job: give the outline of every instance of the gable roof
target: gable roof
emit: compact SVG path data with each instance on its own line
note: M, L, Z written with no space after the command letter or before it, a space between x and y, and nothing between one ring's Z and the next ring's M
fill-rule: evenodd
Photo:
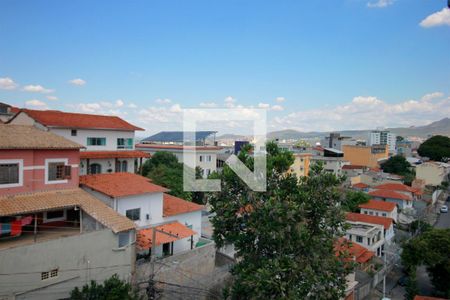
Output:
M86 175L80 176L80 184L114 198L149 193L166 192L169 190L159 185L151 183L149 179L145 177L131 173L119 172L120 173Z
M396 204L391 202L384 201L380 201L371 199L369 202L361 204L358 206L361 208L376 210L382 211L391 212L396 208Z
M163 216L165 217L170 216L202 210L204 206L191 202L185 200L168 194L164 194L163 197Z
M176 241L196 234L196 232L182 224L175 221L168 224L164 224L156 227L157 229L155 236L156 242L155 241L156 246ZM153 228L145 228L137 231L136 238L136 242L138 250L144 250L152 248ZM164 232L169 233L170 235L162 233Z
M22 109L19 111L25 113L39 123L47 127L83 129L98 129L121 130L126 131L145 130L136 126L135 126L116 116L111 116L87 114L65 112L54 110L38 110ZM10 122L16 118L18 114L9 121Z
M373 224L382 225L386 231L393 223L393 219L384 217L376 216L372 216L364 214L354 213L347 213L346 216L346 221L359 222Z
M0 149L72 149L77 150L85 147L81 145L62 137L50 132L38 129L33 126L18 125L4 124L0 124Z
M373 188L377 189L381 189L406 192L416 193L417 189L415 189L411 187L401 183L387 183L379 185L378 185Z
M368 193L370 195L375 197L386 198L399 199L401 200L412 201L412 198L409 196L395 191L379 189L380 190L375 190Z
M362 189L367 188L370 186L366 184L365 184L361 182L359 183L357 183L352 186L354 188L360 188Z
M124 216L120 215L111 208L102 202L81 189L77 188L76 189L58 190L42 192L38 192L29 194L20 194L12 196L8 196L0 197L0 216L9 216L21 214L37 213L53 209L60 209L78 206L89 215L105 226L109 228L115 233L130 230L135 228L134 222Z
M338 256L339 256L340 252L343 252L348 251L349 254L354 257L356 262L359 263L365 263L368 261L375 255L374 252L370 251L364 247L356 243L353 243L344 238L341 238L336 241L334 249Z

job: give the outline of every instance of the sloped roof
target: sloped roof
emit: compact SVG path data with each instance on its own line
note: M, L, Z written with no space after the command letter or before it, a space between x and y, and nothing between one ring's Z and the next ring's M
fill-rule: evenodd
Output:
M383 217L377 216L372 216L364 214L354 213L347 213L346 216L346 221L359 222L373 224L382 225L386 230L393 224L393 220L390 218Z
M180 145L160 144L138 144L134 147L138 148L149 149L159 149L163 151L166 149L169 150L217 150L221 150L222 148L223 147L215 146L186 146Z
M367 188L370 186L366 184L359 182L361 183L357 183L352 186L352 187L357 188Z
M142 128L135 126L116 116L111 116L87 114L65 112L54 110L39 110L21 109L21 112L23 112L44 126L49 127L91 129L104 129L128 131L143 130ZM12 120L17 116L16 115Z
M175 222L158 226L157 225L157 230L163 231L172 234L169 235L156 231L156 246L163 244L168 243L188 237L196 234L196 232L182 224L178 222ZM137 231L136 242L138 249L141 250L150 249L152 246L153 228L145 228ZM174 235L178 237L171 236L171 235Z
M376 210L390 212L391 212L396 208L396 204L391 202L384 201L380 201L371 199L369 202L362 204L359 205L360 209L361 208Z
M80 152L80 158L82 159L93 158L91 159L98 158L149 158L151 155L148 153L142 151L134 150L118 150L116 151L84 151Z
M142 140L144 142L176 142L180 143L184 141L201 141L205 139L209 136L218 132L214 131L199 131L193 132L189 131L185 132L181 131L162 131L154 135L148 137Z
M169 190L153 183L152 184L148 178L135 174L124 172L118 172L120 173L86 175L80 176L80 184L114 198L149 193L162 192L166 192Z
M370 251L364 247L356 243L353 243L344 238L340 238L335 244L334 248L337 253L338 257L340 252L348 251L349 254L354 257L356 262L359 263L365 263L367 262L375 255L374 252Z
M170 216L202 210L204 206L191 202L185 200L168 194L164 194L163 197L163 216L165 217Z
M398 183L386 183L384 184L378 185L373 188L377 189L381 189L406 192L416 193L417 191L418 190L404 184Z
M54 209L60 209L78 206L85 212L93 218L116 233L129 230L136 228L134 222L116 212L111 208L102 202L81 189L77 188L75 189L60 190L23 194L0 197L0 216L9 216L21 214L37 213Z
M395 191L379 189L380 190L375 190L368 193L370 195L375 197L386 198L398 199L403 200L412 201L412 198L409 196Z
M18 125L4 124L0 124L0 149L79 149L85 147L67 139L50 132L38 129L33 126Z

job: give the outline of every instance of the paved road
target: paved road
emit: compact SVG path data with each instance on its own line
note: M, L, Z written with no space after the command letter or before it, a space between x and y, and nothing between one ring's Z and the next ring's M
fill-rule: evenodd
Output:
M439 215L438 220L435 226L437 228L450 228L450 213L443 213ZM446 204L448 205L449 203L447 202Z

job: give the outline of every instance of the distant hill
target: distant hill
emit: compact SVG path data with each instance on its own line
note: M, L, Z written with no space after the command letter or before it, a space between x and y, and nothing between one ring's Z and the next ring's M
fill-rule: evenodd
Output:
M450 136L450 118L444 118L443 120L436 121L424 126L413 126L405 128L387 128L387 130L391 131L398 135L406 137L411 136L415 136L425 138L432 134L436 134ZM301 139L323 138L331 132L302 132L290 129L285 130L275 131L268 133L268 139L294 139L296 140ZM344 136L348 136L361 139L367 139L369 132L373 129L369 129L365 130L351 130L335 131L340 133Z

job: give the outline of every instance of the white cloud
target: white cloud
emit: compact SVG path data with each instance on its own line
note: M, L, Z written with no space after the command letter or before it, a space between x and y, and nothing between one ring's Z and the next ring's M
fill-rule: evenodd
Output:
M300 110L283 116L275 117L272 122L271 127L279 129L290 128L305 131L326 131L350 129L372 129L378 127L399 127L415 125L416 126L422 125L450 116L450 97L437 93L431 93L420 98L420 100L409 99L398 103L388 103L376 97L370 96L358 96L353 98L351 102L333 107Z
M170 99L164 98L166 99L156 99L155 102L162 105L169 104L172 102Z
M47 99L53 101L59 100L58 99L58 97L50 95L46 96Z
M18 85L18 84L14 82L11 78L7 77L2 77L4 78L0 78L0 89L8 90L12 90L15 89Z
M32 107L38 109L46 109L48 108L46 103L42 101L36 99L32 99L25 102L25 105L28 107Z
M395 0L375 0L377 1L367 3L367 7L372 8L384 8L393 4Z
M137 108L137 105L133 103L131 103L127 106L130 108L135 109Z
M54 90L45 88L43 86L39 85L28 85L23 88L24 91L38 93L50 93L54 92Z
M270 108L274 111L282 111L285 109L280 105L275 105Z
M175 113L181 113L182 111L182 109L180 105L179 104L175 104L170 107L170 112Z
M448 8L443 8L442 10L432 14L428 16L423 20L420 22L420 26L427 28L446 25L450 27L450 9Z
M80 78L77 78L73 79L68 81L68 82L73 85L78 86L82 86L86 84L87 82L84 80Z
M202 102L198 105L201 107L209 108L213 108L217 107L217 104L214 102Z
M264 103L259 103L258 106L258 108L267 109L271 108L270 107L270 104Z
M274 100L278 103L281 103L285 101L285 98L283 97L278 97Z
M124 104L123 100L119 99L117 100L116 101L116 107L122 107Z
M235 107L236 99L231 96L229 96L224 99L225 105L225 107L231 108Z

